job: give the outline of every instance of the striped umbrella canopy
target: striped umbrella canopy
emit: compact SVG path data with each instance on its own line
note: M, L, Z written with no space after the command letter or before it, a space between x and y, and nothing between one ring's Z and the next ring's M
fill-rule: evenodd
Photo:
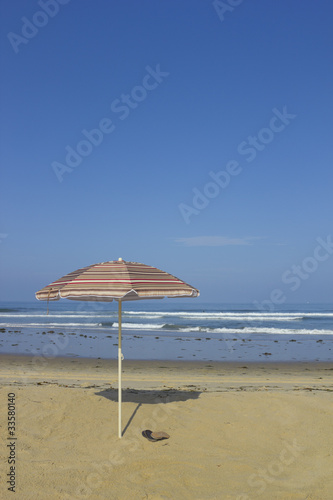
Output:
M123 356L121 349L121 306L123 301L147 299L161 299L165 297L199 297L199 290L170 274L154 267L139 263L125 261L120 258L116 261L112 261L95 264L82 268L70 273L46 286L36 293L36 299L50 301L66 298L71 300L96 301L110 302L114 300L118 301L118 432L118 436L122 438L121 421L121 368Z

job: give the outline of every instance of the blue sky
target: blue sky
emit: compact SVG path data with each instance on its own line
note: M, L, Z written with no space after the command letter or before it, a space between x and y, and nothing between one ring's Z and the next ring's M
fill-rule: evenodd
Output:
M274 300L284 302L333 302L332 196L332 87L332 25L333 5L330 1L290 0L215 1L197 0L80 0L17 0L1 3L1 218L0 222L1 300L34 300L35 291L68 272L93 263L121 258L153 265L170 272L200 289L202 301L239 302Z

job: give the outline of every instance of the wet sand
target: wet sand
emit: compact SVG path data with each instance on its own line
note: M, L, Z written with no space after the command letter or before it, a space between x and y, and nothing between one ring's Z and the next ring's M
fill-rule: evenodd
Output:
M268 361L279 362L332 362L333 337L329 335L273 334L266 335L252 334L237 335L232 333L215 335L196 332L189 333L185 336L179 332L151 331L134 330L130 331L124 329L122 337L123 345L123 352L127 360L167 360L234 362L264 362ZM0 327L0 350L2 354L41 356L48 358L53 357L90 358L116 359L118 355L118 332L98 333L87 330L85 332L44 330L36 331L36 327L13 330Z
M117 437L117 362L113 360L57 358L51 359L21 356L0 356L1 447L3 456L9 457L7 415L8 394L15 394L15 480L16 498L25 499L189 499L263 500L270 499L296 499L331 500L333 488L333 450L332 421L333 363L234 363L166 361L123 361L123 439ZM1 461L0 498L13 498L4 479L10 468L8 461ZM150 443L141 435L144 429L168 432L170 439Z

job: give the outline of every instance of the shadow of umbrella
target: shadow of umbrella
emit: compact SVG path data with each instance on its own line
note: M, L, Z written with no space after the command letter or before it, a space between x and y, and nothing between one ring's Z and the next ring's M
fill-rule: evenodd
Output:
M138 403L127 423L122 431L122 435L124 435L128 429L141 406L144 404L167 404L172 402L176 402L198 399L202 391L190 390L192 391L186 391L173 389L159 390L144 390L128 389L123 391L123 403L129 402L130 403ZM118 393L116 389L108 389L98 392L96 392L95 395L104 397L111 401L117 402L118 398Z

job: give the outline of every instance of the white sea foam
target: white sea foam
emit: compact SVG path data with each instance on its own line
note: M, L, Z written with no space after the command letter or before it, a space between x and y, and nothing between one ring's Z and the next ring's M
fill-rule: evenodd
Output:
M223 319L231 321L291 321L314 317L319 318L333 317L333 313L329 312L324 313L314 312L315 313L307 312L244 312L240 311L234 312L199 312L195 311L185 312L179 311L175 312L165 311L123 311L123 317L132 316L144 319L159 319L163 317L204 320L214 320ZM104 318L111 318L117 316L117 311L103 312L105 313L90 311L92 312L71 312L62 312L50 313L46 318L55 318L59 319L72 318L78 319L83 318L95 319ZM43 313L11 313L0 313L0 318L45 318L47 314Z
M83 318L87 318L92 319L96 317L108 317L107 313L102 315L96 314L89 314L91 315L79 313L75 314L64 314L60 312L57 314L26 314L18 313L20 314L14 313L0 313L0 317L23 318L77 318L75 319Z
M193 327L185 327L171 328L168 330L168 324L152 324L130 323L124 322L122 326L124 330L128 329L141 330L162 330L163 332L170 331L176 335L183 333L192 333L217 334L239 335L256 334L281 335L333 335L333 330L321 329L294 329L261 327L230 328L225 327L221 328L209 328L197 326ZM116 321L111 327L118 330L118 324Z
M154 324L132 323L122 322L122 328L127 329L148 330L157 330L161 329L166 325L162 324ZM118 324L119 323L115 322L112 324L112 328L118 329ZM106 328L110 328L110 326L104 325L100 322L99 326L103 326Z
M88 328L93 327L98 327L100 323L67 323L52 322L48 323L26 323L28 324L20 323L0 323L0 327L3 328L27 328L31 327L46 328L54 328L63 327L61 328L70 327L84 327Z
M218 319L250 321L264 321L268 320L275 321L292 321L301 319L307 317L333 317L333 313L322 313L296 312L292 313L288 312L215 312L164 312L160 311L156 312L132 311L126 311L125 315L152 319L164 317L175 317L187 319L199 319L214 320Z
M208 330L212 333L221 333L242 335L245 334L252 334L259 333L259 334L288 335L333 335L333 330L319 329L291 329L267 328L255 328L247 327L239 329L225 328L219 328Z

